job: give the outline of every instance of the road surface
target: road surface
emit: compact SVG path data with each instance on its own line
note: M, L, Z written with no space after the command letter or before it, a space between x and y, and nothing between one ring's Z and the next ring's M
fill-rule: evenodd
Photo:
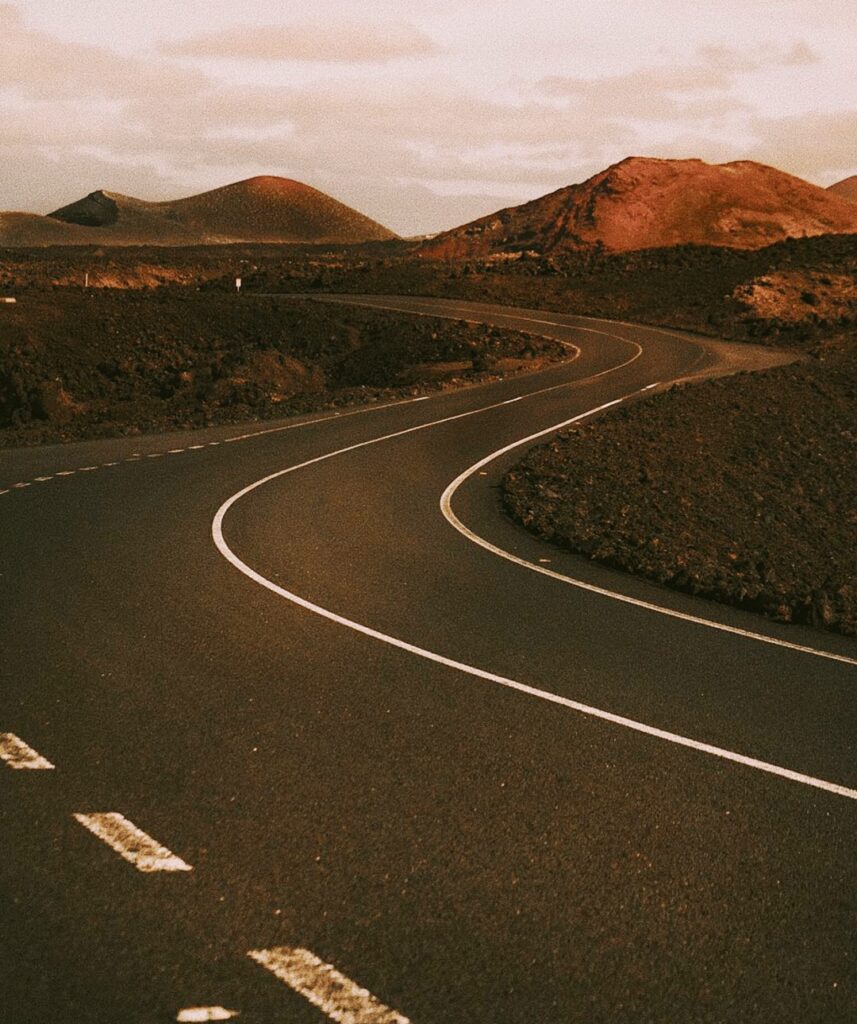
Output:
M854 827L857 822L857 646L843 638L776 624L623 576L539 542L499 514L496 484L527 438L681 379L760 364L774 356L633 325L444 300L365 298L366 303L532 330L569 343L570 362L536 374L405 403L280 423L3 452L0 456L0 793L2 803L0 1020L5 1024L198 1020L372 1024L543 1024L645 1022L840 1022L857 1020Z

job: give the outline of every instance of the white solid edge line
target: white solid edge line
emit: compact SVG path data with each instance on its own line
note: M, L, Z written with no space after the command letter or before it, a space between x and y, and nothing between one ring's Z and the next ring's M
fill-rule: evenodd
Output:
M20 770L52 770L55 766L13 733L0 733L0 757L10 768Z
M372 994L308 950L298 947L274 947L276 948L249 951L247 955L282 981L339 1024L410 1024L409 1019L382 1003Z
M857 790L645 724L461 662L427 650L354 621L311 602L269 580L242 561L228 545L223 535L223 521L230 508L247 494L275 479L336 456L374 444L485 411L496 406L488 406L483 408L434 421L352 445L270 474L236 492L221 505L212 521L212 540L225 559L251 580L304 609L364 635L412 654L468 674L605 721L691 749L834 794L857 800ZM626 399L620 398L581 415L589 415ZM808 648L807 653L821 653ZM652 606L653 610L663 611L657 606ZM701 624L708 624L706 620L699 620ZM638 353L628 363L639 357Z
M193 868L117 812L106 813L76 813L72 816L88 830L141 872L189 872Z
M735 635L751 640L842 663L857 666L857 658L807 646L675 610L573 578L530 562L502 549L476 534L460 521L452 509L451 504L454 494L467 479L493 461L512 451L602 411L609 406L599 406L499 449L472 465L452 481L440 498L441 513L455 529L469 540L494 554L522 567L586 591L666 616Z
M490 454L460 474L443 493L440 502L442 514L465 537L495 554L523 567L596 594L667 616L764 643L846 664L857 666L857 658L799 644L680 612L587 583L541 567L518 557L492 544L468 529L455 515L451 507L452 496L467 478L494 460L515 449L604 410L610 405L595 408L517 441ZM677 332L654 326L610 319L568 314L568 316L597 323L606 323L643 329L674 338L705 350L703 339L690 338ZM502 313L503 318L556 326L593 333L606 333L575 325ZM619 400L625 400L660 386L664 382L656 381ZM390 307L368 302L371 308L388 309L404 312L410 311L401 307ZM506 405L519 399L510 399ZM452 303L456 300L441 300Z
M361 624L305 599L266 579L231 550L223 536L223 519L233 505L265 483L319 462L386 440L477 414L497 406L481 408L364 441L267 475L244 487L225 501L217 511L211 525L212 540L223 557L256 584L305 609L356 632L436 663L584 714L715 757L810 786L831 794L857 801L857 790L732 751L602 710L551 692L471 666ZM844 656L783 643L787 648L840 660ZM565 422L569 423L603 410L632 396L627 395ZM605 591L603 595L636 603L635 599ZM650 610L672 614L671 610L650 604ZM738 633L750 639L771 640L760 635ZM700 618L698 625L721 627ZM532 566L533 570L552 574L550 569ZM560 429L564 423L546 429L546 433ZM628 362L638 358L643 349L637 344L638 352ZM531 394L539 394L556 388L545 388ZM518 440L513 446L527 442ZM725 626L726 632L736 632Z
M682 746L829 792L857 800L856 790L639 722L517 681L438 654L356 622L304 599L267 579L242 561L229 547L223 536L222 525L225 514L234 503L246 494L271 480L301 467L297 466L290 470L280 471L250 485L227 500L218 511L212 524L212 534L215 545L224 557L250 579L274 593L309 611L364 635L415 655L465 673L614 724ZM328 456L323 456L311 462L320 461Z

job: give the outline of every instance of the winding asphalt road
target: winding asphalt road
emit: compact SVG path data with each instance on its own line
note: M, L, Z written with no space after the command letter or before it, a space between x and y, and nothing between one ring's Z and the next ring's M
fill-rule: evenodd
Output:
M776 355L626 324L443 300L365 298L363 303L472 319L548 334L577 347L570 362L529 376L416 401L283 423L0 453L0 881L0 1020L5 1024L239 1019L243 1022L470 1024L843 1022L857 1020L855 828L857 821L857 647L845 639L775 624L636 581L541 544L498 514L496 483L524 439L680 379L763 365Z

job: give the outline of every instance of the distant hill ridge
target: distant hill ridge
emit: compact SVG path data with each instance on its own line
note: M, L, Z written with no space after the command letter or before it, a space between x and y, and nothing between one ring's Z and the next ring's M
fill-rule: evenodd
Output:
M841 197L853 202L857 202L857 175L853 175L828 187L827 191Z
M397 236L387 228L311 186L289 179L272 176L258 176L193 196L166 202L150 202L100 189L43 217L30 214L0 214L0 242L7 245L74 244L113 244L186 245L243 242L352 243L393 239Z
M437 236L421 246L420 253L427 257L447 258L485 256L497 253L532 250L543 253L584 249L600 245L609 250L620 251L688 244L759 248L790 237L857 232L857 210L846 199L776 169L747 160L713 166L697 159L679 160L629 157L577 185L572 185L522 205L508 208Z

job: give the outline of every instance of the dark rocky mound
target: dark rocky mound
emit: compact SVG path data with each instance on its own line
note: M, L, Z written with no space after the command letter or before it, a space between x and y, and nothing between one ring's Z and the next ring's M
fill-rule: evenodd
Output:
M826 348L823 357L758 374L738 376L673 390L569 432L533 450L504 478L504 503L512 516L539 536L596 560L672 587L756 611L781 621L804 622L851 635L857 634L857 474L853 471L857 444L857 335Z
M394 399L535 368L568 355L561 345L540 338L462 323L307 302L163 289L150 293L111 291L69 291L23 296L15 306L0 306L0 446L280 417L324 407Z
M82 199L59 209L50 214L50 217L61 221L86 227L103 227L113 225L118 220L119 210L116 199L109 193L99 190L91 193Z

